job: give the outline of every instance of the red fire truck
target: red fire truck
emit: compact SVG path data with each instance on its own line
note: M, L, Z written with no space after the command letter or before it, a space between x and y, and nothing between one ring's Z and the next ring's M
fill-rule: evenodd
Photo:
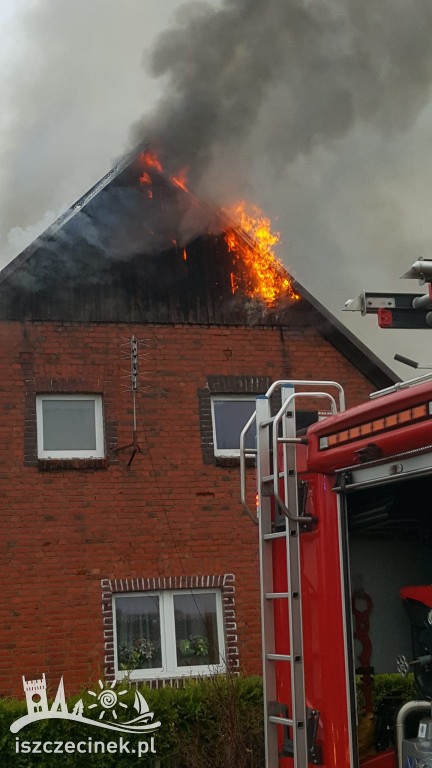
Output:
M242 432L240 443L242 503L253 516L246 466L249 457L257 459L256 516L259 527L266 754L266 768L306 768L309 764L330 768L403 768L432 766L432 585L432 523L429 505L432 488L432 373L372 394L368 402L345 411L343 391L338 383L325 381L276 381L265 395L257 397L256 410ZM362 726L375 723L371 694L371 676L398 671L413 671L420 691L415 701L394 703L379 742L372 737L368 754L361 754L358 744ZM395 295L362 294L359 309L384 317L384 327L400 327L400 311ZM306 406L321 412L320 418L301 435L296 431L296 412ZM405 327L410 310L422 312L425 328L432 301L429 297L417 308L405 300ZM356 673L362 675L363 714L357 704ZM256 430L256 448L250 448L249 434ZM394 326L390 315L399 314ZM432 261L427 264L432 280Z

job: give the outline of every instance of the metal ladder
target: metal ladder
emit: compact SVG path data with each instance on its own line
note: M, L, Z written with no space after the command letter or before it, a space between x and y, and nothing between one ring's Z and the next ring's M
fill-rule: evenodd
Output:
M300 533L304 526L313 523L312 518L304 516L299 509L297 463L296 459L297 445L306 439L296 437L295 403L298 397L325 399L329 402L332 415L338 411L335 399L325 391L295 391L299 387L316 387L337 388L339 395L339 411L345 408L343 388L336 381L276 381L265 394L257 397L256 410L243 429L240 438L241 497L243 507L259 524L260 574L265 742L266 768L279 768L278 726L285 726L285 733L292 732L292 754L295 768L307 768L309 762L318 763L309 741L304 676L301 588ZM275 653L274 605L276 600L287 600L290 648L287 654ZM273 575L273 543L278 538L286 541L287 592L274 592ZM285 704L277 701L276 678L276 662L291 664L291 713ZM257 469L257 520L248 506L246 487L246 458L256 457ZM246 435L256 422L257 448L253 450L245 448ZM276 414L272 415L272 398L279 390L282 404ZM274 531L274 519L278 512L282 521L282 529ZM315 733L318 723L318 713L313 711L314 725Z

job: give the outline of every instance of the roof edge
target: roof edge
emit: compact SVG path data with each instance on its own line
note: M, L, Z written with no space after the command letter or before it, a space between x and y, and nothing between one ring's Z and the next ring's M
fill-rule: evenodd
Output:
M76 215L82 211L89 202L127 167L148 144L144 142L130 151L120 160L95 184L74 203L57 219L22 251L0 270L0 284L13 274L15 270L22 266L48 239L54 235L69 221Z

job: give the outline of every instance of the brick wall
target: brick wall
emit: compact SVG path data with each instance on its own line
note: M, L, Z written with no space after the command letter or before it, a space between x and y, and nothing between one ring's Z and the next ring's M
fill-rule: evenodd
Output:
M104 675L105 645L101 585L127 579L190 578L210 574L234 575L238 660L249 674L260 670L260 641L257 530L239 505L239 467L204 463L199 411L199 392L207 388L208 377L331 378L345 386L349 406L364 400L374 387L312 328L299 329L183 326L136 326L35 323L2 323L0 327L0 474L1 512L0 695L22 694L21 674L31 679L45 672L54 689L63 673L68 694ZM37 462L35 433L35 394L39 392L87 392L103 394L108 460L99 462ZM128 381L127 342L133 332L144 344L139 351L138 438L141 449L128 469L129 453L115 450L132 440L132 407Z

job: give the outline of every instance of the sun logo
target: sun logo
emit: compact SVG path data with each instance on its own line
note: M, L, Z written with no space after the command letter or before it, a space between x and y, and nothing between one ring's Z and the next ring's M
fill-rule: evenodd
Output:
M87 691L90 695L96 697L99 703L95 703L88 706L88 710L101 705L102 710L99 716L99 720L103 720L106 710L111 710L113 718L117 721L117 714L115 708L117 704L121 707L127 709L127 705L117 700L119 697L126 694L128 690L123 690L116 693L113 689L117 683L115 679L109 688L105 688L103 682L98 680L101 691L97 693L91 690Z

